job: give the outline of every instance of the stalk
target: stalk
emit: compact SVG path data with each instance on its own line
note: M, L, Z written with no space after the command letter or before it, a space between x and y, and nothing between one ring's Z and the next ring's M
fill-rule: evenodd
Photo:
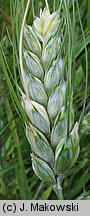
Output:
M87 94L88 82L88 50L87 49L85 36L83 27L81 18L80 14L79 5L78 1L76 1L77 9L79 20L80 25L82 33L84 44L85 54L86 66L85 64L86 70L85 79L86 77L85 86L85 91L84 95L83 108L80 116L79 123L79 129L81 127L84 115L85 111L86 102L87 98Z
M58 200L64 200L63 194L63 190L62 186L63 176L59 176L58 178L57 176L57 184L53 186L53 189L56 195Z

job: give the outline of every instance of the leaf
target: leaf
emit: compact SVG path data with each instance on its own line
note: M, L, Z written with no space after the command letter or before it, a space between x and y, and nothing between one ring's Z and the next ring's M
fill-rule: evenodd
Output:
M67 196L69 198L67 199L72 199L80 193L80 192L83 188L85 184L87 184L90 179L90 174L87 170L81 177L80 179L79 177L77 184L74 186L74 190L71 189Z
M88 0L88 5L87 18L87 27L89 31L90 29L90 0Z
M83 78L84 74L83 70L82 65L80 65L77 71L76 71L74 85L74 94L78 89L79 85Z
M84 51L85 47L84 39L81 38L78 42L75 47L75 57L78 58L80 54ZM85 36L86 41L86 45L89 45L90 41L90 30Z
M21 117L22 115L22 119L28 123L27 117L26 114L23 109L20 103L15 91L9 76L8 73L8 72L7 68L8 67L10 74L11 76L11 72L8 65L7 61L4 55L5 54L1 52L4 50L1 51L0 49L0 58L2 69L3 69L7 84L10 94L16 110L19 116ZM0 43L0 47L1 49L1 45ZM6 68L6 63L7 65L7 66Z
M29 189L28 182L26 177L24 164L22 158L21 151L19 145L19 141L18 136L16 130L15 131L15 139L16 139L15 141L17 145L18 159L19 171L17 175L18 180L19 184L20 194L22 199L30 199L32 197ZM25 113L23 111L23 110L17 96L12 84L12 83L9 77L7 68L6 66L7 62L5 58L5 56L3 56L1 49L0 52L0 56L2 68L3 69L6 80L11 96L11 97L14 102L15 107L19 115L19 111L21 114L22 118L25 117L26 120ZM10 168L8 167L8 169L12 169L11 168L13 166L15 166L15 164L11 164L11 167ZM1 171L4 172L3 168ZM17 103L17 107L16 105ZM24 116L23 115L24 113Z
M6 195L3 195L1 192L0 195L0 200L11 200L11 198Z
M14 147L13 144L12 140L12 136L11 135L9 136L8 137L5 143L4 147L4 151L2 153L2 157L6 157L12 152Z
M9 172L17 167L18 167L18 163L16 163L8 162L8 163L5 167L1 168L0 169L0 175L1 175L5 174Z
M49 186L42 194L40 198L40 200L48 200L48 198L49 198L51 193L53 189L52 186Z
M22 158L21 152L19 151L18 150L18 155L19 165L19 169L17 173L18 183L19 181L19 187L21 198L22 199L27 200L25 199L30 200L32 199L32 195L28 184L28 179L26 177L24 164Z

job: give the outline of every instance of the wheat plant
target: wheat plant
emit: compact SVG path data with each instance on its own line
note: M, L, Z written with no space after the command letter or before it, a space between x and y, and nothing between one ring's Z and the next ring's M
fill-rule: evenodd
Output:
M79 137L78 132L79 126L78 122L74 122L73 97L73 93L71 85L71 71L64 72L64 67L65 55L63 58L62 43L62 31L60 13L60 9L62 4L66 9L66 15L67 13L67 4L69 6L69 1L66 5L66 1L60 5L60 8L56 11L50 14L49 6L46 0L46 7L42 10L40 8L40 16L35 18L32 26L26 25L25 21L30 1L28 1L24 17L21 31L20 44L20 62L22 78L22 82L24 89L24 94L20 88L20 90L22 97L22 104L29 118L29 125L25 124L26 126L26 136L30 144L32 151L31 157L32 159L32 166L35 173L40 179L47 183L52 185L55 192L56 192L58 199L63 199L62 188L62 182L65 176L69 170L75 163L78 157L79 153ZM68 15L63 22L63 28L67 27L67 23L69 19ZM24 35L24 45L22 46L23 33ZM72 70L69 65L68 70Z
M90 199L90 190L89 186L90 176L90 161L89 157L90 153L90 92L88 70L88 59L90 51L89 47L90 41L90 21L89 16L90 12L89 1L77 0L41 1L10 0L8 3L10 14L10 18L0 9L1 14L5 20L0 36L1 40L0 45L0 130L0 199L52 199L56 199L56 195L58 199ZM27 2L25 11L25 2ZM3 10L3 2L1 7Z

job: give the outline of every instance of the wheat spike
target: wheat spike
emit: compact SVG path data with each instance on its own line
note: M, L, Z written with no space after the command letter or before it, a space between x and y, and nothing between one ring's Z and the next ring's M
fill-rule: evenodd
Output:
M67 139L67 117L65 107L66 81L62 73L63 61L62 57L60 53L61 41L59 27L60 23L60 19L59 12L57 11L51 14L48 7L40 11L40 17L36 17L34 21L32 26L24 25L24 43L25 45L23 51L25 78L26 85L27 87L28 95L23 94L22 97L23 105L30 120L30 124L26 128L26 135L31 147L32 151L32 163L33 169L38 177L42 180L46 182L55 186L57 177L65 175L68 171L75 163L78 157L79 153L79 144L78 127L78 123L74 124L74 113L71 102L70 122L69 131L69 136Z

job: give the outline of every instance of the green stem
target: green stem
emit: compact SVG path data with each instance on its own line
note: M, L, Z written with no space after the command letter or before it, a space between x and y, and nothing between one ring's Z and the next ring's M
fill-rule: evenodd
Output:
M55 10L56 0L54 0L53 6L53 10L55 13Z
M78 15L79 19L79 21L81 29L84 42L85 55L86 65L86 74L85 89L84 100L83 104L83 108L80 116L79 123L79 129L81 125L83 120L85 109L85 108L87 97L88 82L88 52L86 42L85 35L83 27L81 18L80 13L79 5L78 0L76 2Z
M58 200L64 200L63 193L63 189L61 185L62 185L63 177L61 176L57 178L57 184L53 186L53 188Z

